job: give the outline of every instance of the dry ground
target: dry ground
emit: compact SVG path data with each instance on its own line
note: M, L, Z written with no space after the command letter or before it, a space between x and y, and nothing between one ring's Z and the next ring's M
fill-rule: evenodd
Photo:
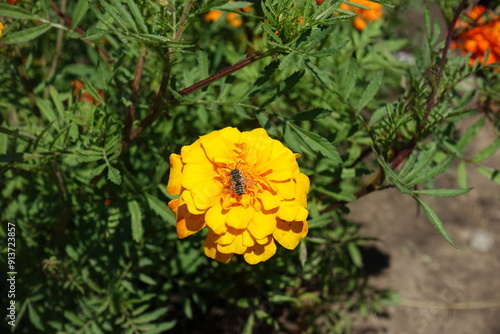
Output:
M474 189L465 196L453 198L427 198L426 202L436 211L458 248L453 248L442 238L428 221L423 212L418 212L414 200L394 190L383 191L371 194L350 205L352 221L361 225L361 235L377 237L381 240L373 244L379 251L389 256L389 266L371 280L371 284L396 290L402 296L399 307L389 307L389 317L384 318L373 315L356 326L355 333L424 334L500 334L500 186L487 179L470 166L468 170L469 184ZM471 155L493 141L496 136L491 128L482 131L471 145L470 150ZM456 186L453 170L436 180L436 188L452 188ZM482 164L500 168L500 151Z

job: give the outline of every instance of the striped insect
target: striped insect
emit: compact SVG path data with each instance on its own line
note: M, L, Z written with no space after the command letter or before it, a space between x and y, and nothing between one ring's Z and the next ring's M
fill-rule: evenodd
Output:
M243 173L241 170L237 169L237 167L240 162L238 162L235 167L235 168L230 171L229 176L230 174L231 187L231 191L237 194L238 195L244 195L246 186L245 181L245 176L244 178Z

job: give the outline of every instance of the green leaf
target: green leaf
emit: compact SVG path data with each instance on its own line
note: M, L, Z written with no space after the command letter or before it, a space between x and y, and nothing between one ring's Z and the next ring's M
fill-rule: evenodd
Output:
M317 52L310 53L307 55L314 57L322 58L324 57L328 57L336 53L347 44L350 40L346 40L342 42L334 45L325 49L323 49Z
M23 30L8 34L3 40L2 38L2 43L7 44L11 44L27 42L32 40L43 34L49 30L50 30L52 26L47 24L43 24L41 25L29 28Z
M85 324L85 322L81 319L74 313L70 311L66 310L63 313L64 317L70 321L73 324L79 327L84 326Z
M164 36L152 34L135 34L131 33L126 35L136 39L143 42L154 45L162 46L166 46L175 48L186 47L190 47L191 45L187 43L183 42L174 41Z
M328 109L319 108L315 108L309 110L292 115L293 120L298 121L312 120L316 120L327 117L333 113L333 111Z
M37 97L36 100L36 104L38 108L39 108L42 115L47 121L53 123L54 129L59 130L59 121L55 114L53 110L53 108L49 101L45 100L41 97Z
M128 204L128 208L131 216L131 227L133 240L138 243L139 243L143 240L143 236L144 232L142 222L142 215L140 207L137 201L133 200L129 200L127 204Z
M120 9L121 6L116 6L116 0L110 0L115 3L112 5L105 0L99 2L101 6L105 9L106 14L107 14L113 18L114 22L118 24L124 32L128 32L129 30L125 24L126 21L132 28L134 32L138 32L135 26L135 24L131 24L131 20L130 15L126 16L122 16L123 14L124 13L119 13ZM100 10L96 8L97 12L98 11Z
M45 329L38 313L34 307L32 306L30 302L28 302L28 312L29 318L32 324L39 330L43 332Z
M410 189L405 184L403 180L391 169L390 165L385 162L381 157L376 154L376 158L379 164L382 168L383 169L386 176L394 185L399 191L405 194L407 194L411 193ZM376 152L375 149L372 151Z
M317 67L313 62L308 59L305 62L306 67L309 71L320 84L325 88L331 91L332 89L331 87L332 81L328 75L322 70Z
M139 276L139 280L149 285L157 285L158 283L151 277L143 273L140 273Z
M353 242L349 242L347 245L348 251L351 259L356 267L360 268L363 267L363 262L361 254L357 245Z
M254 5L252 2L244 1L231 1L233 2L228 2L222 5L213 7L212 10L233 10L249 6L253 6Z
M153 195L145 194L149 207L163 219L170 224L170 225L175 226L175 217L172 211L171 211L166 203Z
M135 21L139 26L139 30L143 33L148 33L148 31L147 26L139 9L135 1L129 0L125 0L125 2L128 6L131 12L134 17Z
M284 56L279 66L279 70L282 71L283 71L289 67L291 62L295 58L296 54L292 52Z
M103 170L107 167L107 164L103 164L95 168L90 172L89 176L91 177L95 177L101 174Z
M416 154L416 151L413 152L418 156L416 161L410 170L403 178L407 182L418 175L420 175L422 171L430 165L434 157L436 150L436 146L435 142L432 142L429 147L419 154Z
M282 82L280 84L277 88L274 94L265 101L262 103L261 107L263 107L272 102L282 95L286 93L296 85L303 76L305 72L304 70L300 70L295 72L287 78Z
M183 302L183 309L185 316L189 319L193 319L193 312L191 304L191 300L187 297L184 297Z
M177 322L177 320L171 320L173 321L164 322L150 326L148 329L142 332L144 334L158 334L165 333L172 329L176 326Z
M500 147L500 138L498 138L491 144L486 147L476 154L476 155L472 160L472 162L477 163L481 162L489 158L494 154L497 152Z
M334 221L332 217L326 214L323 214L309 220L308 221L308 228L311 229L319 228L327 225L332 223Z
M467 174L465 161L462 161L458 164L456 173L457 177L457 185L461 188L466 188L468 187Z
M478 171L489 179L498 184L500 184L500 170L488 167L478 166L477 167Z
M426 171L423 171L417 175L414 179L407 182L407 186L410 187L414 186L418 184L431 179L445 171L455 156L454 155L450 155L449 157L441 162L435 166L431 168Z
M58 114L58 119L61 119L61 117L64 113L64 106L60 96L58 92L55 87L51 85L50 87L49 85L49 93L54 104L56 110Z
M348 100L355 86L357 80L358 66L359 66L356 61L357 60L351 59L348 65L347 70L343 75L341 80L341 84L339 88L340 93L344 98L344 99Z
M121 175L118 169L110 165L108 165L108 174L107 176L110 181L118 185L120 185L122 181Z
M96 40L106 35L109 35L111 32L108 30L96 28L90 28L83 34L81 38L84 40Z
M360 111L373 99L377 92L382 82L382 80L384 72L381 70L375 75L374 79L370 81L370 82L364 90L356 105L356 110Z
M251 313L248 318L246 322L244 327L241 332L243 334L252 334L255 323L254 315L255 314Z
M423 200L418 197L414 197L420 205L424 211L426 215L432 224L438 231L448 242L451 245L456 248L458 248L457 247L445 229L442 222L437 215Z
M376 110L372 115L368 123L370 126L376 123L381 119L388 114L388 111L389 105L386 105Z
M81 21L86 15L89 8L88 0L79 0L77 4L73 13L72 20L71 28L74 29Z
M101 155L80 155L75 158L75 160L78 162L92 162L102 160L104 157Z
M464 189L434 189L418 190L414 190L413 189L412 194L421 195L438 196L442 196L451 197L463 195L469 192L472 188L466 188Z
M39 18L31 14L20 7L6 4L2 3L0 3L0 16L4 17L8 17L16 19L35 20L39 20Z
M138 29L133 18L132 17L129 12L123 5L120 1L121 0L109 0L111 1L119 16L119 17L122 21L126 21L131 27L134 32L138 32Z
M105 101L104 101L99 93L92 83L91 81L86 78L83 79L83 80L85 88L92 97L93 99L97 101L102 105L104 106L105 105Z
M77 251L70 245L66 245L65 250L67 255L74 261L78 261L79 257L79 255Z
M338 164L342 164L342 160L336 150L334 146L328 141L324 138L312 132L303 129L289 122L290 127L298 134L303 142L314 151L320 153L324 156L330 159L334 162Z
M307 246L305 241L303 239L300 240L299 251L299 258L301 265L301 267L304 267L307 261L308 255Z
M168 312L168 307L161 307L151 312L144 314L141 315L133 319L133 322L136 324L145 323L149 323L153 322L161 317Z
M481 129L484 126L485 122L485 118L481 118L481 119L467 129L464 134L461 135L456 145L459 149L462 149L471 142L476 135Z

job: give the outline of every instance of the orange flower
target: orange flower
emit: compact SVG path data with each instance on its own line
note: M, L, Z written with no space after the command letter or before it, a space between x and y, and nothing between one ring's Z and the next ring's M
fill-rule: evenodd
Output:
M238 14L233 12L229 12L226 16L226 20L234 27L239 27L243 24L243 20L241 16L241 15ZM215 10L213 11L209 11L205 16L205 21L210 22L214 22L218 21L221 17L223 13L223 12L219 10ZM245 12L249 12L251 9L250 5L242 8L240 9Z
M470 23L474 23L474 25L481 25L499 18L493 13L488 11L486 7L481 5L477 5L471 9L464 12L466 19L458 19L455 25L455 30L464 30L470 27Z
M75 87L73 94L74 97L79 96L79 97L78 101L82 101L91 104L99 105L99 101L94 99L90 93L86 91L82 93L81 90L85 88L85 87L84 83L78 80L74 80L70 82L72 86ZM97 90L98 93L102 100L103 98L104 100L104 94L101 90Z
M462 49L462 54L466 54L470 52L471 56L469 62L472 67L476 60L487 65L500 61L500 19L495 15L488 16L493 20L489 22L485 22L486 18L485 9L484 7L473 10L467 15L471 19L476 19L476 24L474 27L459 35L451 45L452 48L457 49ZM462 21L456 27L461 28L470 26ZM489 55L487 59L483 59L487 50L489 50Z
M381 3L380 4L365 0L350 0L350 2L356 3L369 8L368 10L353 6L342 3L339 7L341 9L348 10L357 14L353 22L355 28L361 31L365 29L367 23L376 21L384 16Z
M2 32L4 28L4 26L2 22L0 20L0 36L2 36Z
M169 202L170 209L175 213L177 233L181 239L193 234L207 226L208 233L204 246L205 255L221 262L228 262L234 254L242 254L247 263L254 264L265 261L274 255L276 251L275 240L287 249L294 249L308 232L306 198L309 187L309 178L301 173L296 160L300 155L293 153L280 142L269 137L264 129L257 129L247 132L241 132L235 128L228 127L202 136L192 144L181 148L181 155L175 154L170 155L171 168L167 191L180 197Z

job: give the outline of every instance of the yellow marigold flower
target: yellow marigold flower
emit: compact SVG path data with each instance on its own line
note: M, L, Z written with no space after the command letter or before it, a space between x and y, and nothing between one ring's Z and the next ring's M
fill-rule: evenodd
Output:
M301 156L294 153L280 142L269 137L264 128L241 133L237 128L228 127L202 136L192 144L181 148L181 155L175 154L170 155L170 175L167 187L167 192L180 197L169 202L169 206L176 216L176 225L178 237L182 239L207 227L208 233L204 246L205 255L221 262L228 262L234 254L242 254L247 263L254 264L265 261L275 254L276 250L275 240L287 249L294 249L307 234L308 230L307 218L308 214L306 197L309 189L309 178L300 172L296 159Z
M353 12L358 15L354 19L353 23L356 29L361 31L365 29L367 23L376 21L384 16L383 12L383 8L381 4L365 0L350 0L350 2L356 3L364 6L370 8L369 10L364 9L357 7L345 4L344 3L339 6L339 8Z
M2 32L4 28L4 26L2 22L0 22L0 36L2 36Z

